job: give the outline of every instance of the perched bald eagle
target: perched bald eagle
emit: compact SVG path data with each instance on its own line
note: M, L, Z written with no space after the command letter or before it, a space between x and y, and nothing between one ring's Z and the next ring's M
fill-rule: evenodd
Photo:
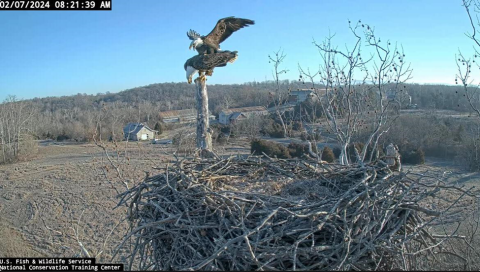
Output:
M219 20L213 30L206 36L202 36L195 31L191 30L187 32L187 36L192 40L189 49L194 49L200 54L208 54L215 53L219 52L220 48L219 44L225 40L234 32L244 27L255 24L253 20L238 18L231 16Z
M217 53L201 55L200 54L188 59L184 65L184 68L186 72L186 76L189 84L192 82L192 78L195 73L199 72L199 76L202 80L206 80L205 75L212 76L214 67L221 67L226 66L228 62L232 63L238 58L237 51L223 51Z

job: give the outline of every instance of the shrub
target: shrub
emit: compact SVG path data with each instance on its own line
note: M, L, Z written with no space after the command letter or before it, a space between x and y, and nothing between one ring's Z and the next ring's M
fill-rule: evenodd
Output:
M321 139L320 133L315 133L317 132L311 133L302 132L300 136L300 138L304 141L311 141L315 140L316 141L320 141Z
M302 157L304 153L305 154L308 154L308 146L307 144L297 143L291 142L288 147L289 152L291 157ZM316 146L312 144L312 150L315 154L317 151L317 150Z
M454 144L444 143L443 145L439 144L434 146L429 147L425 147L423 148L424 152L430 156L442 158L452 159L456 156L459 155L461 148L459 148L459 144Z
M220 132L216 138L216 142L221 145L223 145L227 143L228 141L228 136L221 132Z
M163 127L160 122L157 122L154 127L154 131L155 130L157 131L157 135L161 135L162 134L164 129L163 128Z
M341 149L338 147L334 147L333 152L336 158L339 158L341 153Z
M274 123L265 131L270 137L277 138L283 138L284 136L284 132L283 128L280 124L276 123Z
M220 133L222 133L229 136L230 137L235 137L234 129L233 129L229 126L221 126L220 129Z
M259 139L255 139L251 141L251 153L254 153L261 156L262 152L271 157L286 158L291 158L288 148L281 144L276 143L269 141Z
M296 131L302 131L303 129L303 127L302 122L298 121L294 121L292 125L292 129Z
M333 150L327 146L325 146L323 150L321 159L330 163L333 163L335 160L335 156Z
M402 163L411 164L424 164L425 162L425 156L424 151L420 148L416 149L407 151L400 152L401 156L401 161Z
M420 148L406 141L399 145L399 152L401 156L401 161L402 163L411 164L423 164L425 161L425 154L422 148Z
M62 141L69 140L70 138L70 136L65 134L60 134L62 135L58 135L56 139L58 141Z
M284 136L284 131L282 125L271 118L267 118L269 119L266 119L263 127L260 131L262 134L267 135L274 138L283 138Z

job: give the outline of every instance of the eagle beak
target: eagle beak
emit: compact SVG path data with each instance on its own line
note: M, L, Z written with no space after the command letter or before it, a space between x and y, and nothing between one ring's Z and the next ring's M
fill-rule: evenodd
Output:
M192 82L192 78L190 75L188 78L188 84L191 84Z

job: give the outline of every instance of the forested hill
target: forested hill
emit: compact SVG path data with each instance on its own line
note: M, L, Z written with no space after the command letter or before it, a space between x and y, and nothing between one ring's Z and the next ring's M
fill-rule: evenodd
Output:
M164 110L182 109L195 107L194 85L185 83L157 83L125 90L115 93L100 93L95 95L79 94L70 96L37 98L31 100L43 111L52 111L76 108L83 110L106 104L113 103L128 105L147 104L151 103ZM215 112L223 106L236 107L260 105L268 105L268 92L276 90L276 84L271 81L268 82L256 82L226 85L222 84L208 85L210 109ZM457 86L435 85L406 84L407 90L412 97L412 102L423 108L430 108L454 110L467 110L462 88ZM310 88L311 84L294 81L281 81L280 86L281 90Z
M160 110L167 110L182 109L194 107L195 103L195 88L193 84L181 83L158 83L149 85L138 87L114 93L100 93L95 95L79 94L70 96L39 98L32 99L43 111L55 111L61 109L69 109L76 107L83 110L100 105L114 103L118 104L131 105L150 103L156 106ZM264 82L260 83L255 82L251 83L226 85L220 84L212 85L208 85L210 108L215 111L218 106L223 103L227 103L231 107L237 107L255 105L261 105L267 103L267 98L268 92L276 90L276 85L272 82ZM301 88L303 84L298 84L295 82L281 82L281 88L286 90L288 87L293 88Z
M23 101L31 104L31 108L35 111L32 130L37 138L54 138L63 137L81 140L91 140L92 130L100 121L111 130L118 130L117 134L121 134L121 129L126 122L146 122L153 127L159 120L158 112L168 110L195 108L195 85L184 83L158 83L118 92L93 95L79 94L70 96L39 98ZM225 85L208 85L210 111L217 115L221 109L227 108L262 105L266 106L270 103L269 92L275 92L276 88L275 81ZM423 109L439 109L465 111L469 110L462 88L457 86L406 84L404 89L412 96L412 103ZM279 86L281 91L311 88L310 84L297 81L282 81Z

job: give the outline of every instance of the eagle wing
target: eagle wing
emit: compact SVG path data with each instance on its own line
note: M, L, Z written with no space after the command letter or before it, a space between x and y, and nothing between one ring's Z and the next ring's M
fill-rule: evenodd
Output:
M201 35L195 31L191 29L187 32L187 36L188 36L190 40L194 40L201 37Z
M255 24L253 20L232 17L227 17L219 20L214 28L205 38L209 43L217 45L217 46L225 40L234 32L244 27Z
M191 59L191 64L195 69L202 70L208 70L212 69L216 67L221 67L226 66L227 63L230 62L234 61L237 57L237 52L235 51L232 52L228 51L224 51L224 52L202 55L197 55L192 58Z

